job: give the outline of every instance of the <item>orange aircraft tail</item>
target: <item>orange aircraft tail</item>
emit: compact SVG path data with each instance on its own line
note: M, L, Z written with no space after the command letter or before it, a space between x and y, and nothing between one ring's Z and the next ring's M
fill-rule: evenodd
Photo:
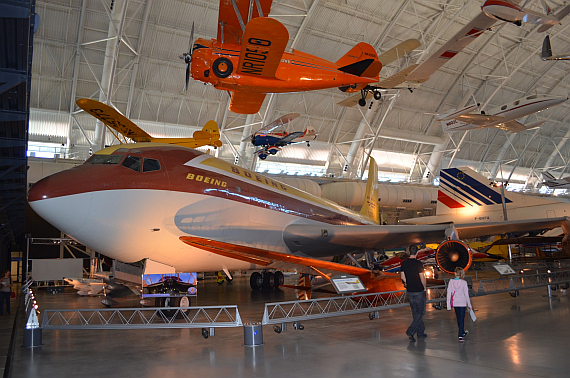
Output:
M340 67L338 69L343 72L357 76L364 77L378 78L378 74L382 68L382 64L378 59L377 53L373 47L367 43L361 42L355 46L335 63Z

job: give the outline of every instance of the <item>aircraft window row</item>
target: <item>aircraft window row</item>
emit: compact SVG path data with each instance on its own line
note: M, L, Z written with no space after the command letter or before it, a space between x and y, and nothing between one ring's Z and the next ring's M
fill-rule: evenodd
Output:
M507 107L507 105L503 105L501 108L501 110L505 110Z
M143 164L143 172L146 172L157 171L161 169L159 161L155 159L145 158Z
M122 155L105 155L93 154L86 162L86 163L91 164L119 164L123 157Z
M125 159L122 164L124 166L137 172L140 172L141 161L141 157L136 156L132 156L128 155Z
M412 199L403 199L403 203L411 203L412 201Z
M141 169L141 160L143 160L142 169L143 167L143 173L148 172L157 171L161 169L159 161L155 159L145 158L144 161L141 157L128 155L123 162L122 165L139 173Z

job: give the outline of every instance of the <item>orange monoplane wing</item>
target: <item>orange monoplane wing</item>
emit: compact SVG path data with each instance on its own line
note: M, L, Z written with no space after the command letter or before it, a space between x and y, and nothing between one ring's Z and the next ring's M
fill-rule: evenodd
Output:
M255 0L252 2L249 0L220 0L219 8L218 27L217 40L223 43L241 43L244 32L242 28L252 19L259 17L268 17L273 0ZM251 18L249 17L250 3L252 6ZM261 7L261 12L258 8Z
M254 114L258 112L260 108L263 103L266 94L262 93L254 93L238 91L232 92L231 100L229 108L230 111L241 114Z
M179 239L189 245L223 256L263 266L274 269L291 270L296 270L300 273L315 273L315 269L320 272L329 273L342 273L360 276L371 273L368 269L320 260L311 258L296 256L291 254L276 252L233 244L223 242L204 238L187 236L183 236Z
M276 20L271 18L264 17L254 19L249 22L246 27L240 53L240 57L237 70L237 74L246 74L253 75L265 78L274 78L289 39L289 35L287 30L283 24Z
M152 137L127 118L110 106L95 100L83 98L76 101L77 105L88 113L102 122L107 126L136 142L150 142Z

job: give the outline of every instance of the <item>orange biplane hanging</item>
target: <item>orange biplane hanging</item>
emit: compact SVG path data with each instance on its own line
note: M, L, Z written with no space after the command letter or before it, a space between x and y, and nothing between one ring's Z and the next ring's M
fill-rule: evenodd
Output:
M380 99L379 89L369 85L377 82L383 64L372 45L360 42L336 62L331 62L300 51L285 52L289 38L289 34L285 26L277 20L267 17L270 11L272 0L220 0L217 38L209 40L199 38L192 44L194 31L192 30L190 51L180 57L187 63L186 84L187 89L190 75L196 80L212 85L218 89L232 92L229 109L235 113L252 114L258 112L267 93L282 93L315 90L338 87L345 92L362 92L362 98L373 91L375 99Z

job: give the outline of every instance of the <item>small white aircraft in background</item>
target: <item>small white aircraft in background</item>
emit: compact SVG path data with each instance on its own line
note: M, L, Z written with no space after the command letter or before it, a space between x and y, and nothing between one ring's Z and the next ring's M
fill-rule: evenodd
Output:
M570 5L568 5L555 15L552 14L552 9L548 6L544 0L542 2L544 7L545 15L525 8L528 0L521 6L510 0L487 0L481 7L483 12L489 17L497 20L509 22L519 26L523 23L539 24L543 25L538 30L538 32L543 32L556 25L560 24L560 20L570 13Z
M570 54L561 55L553 56L551 46L550 39L548 35L544 38L542 50L541 59L545 61L550 60L570 60Z
M65 281L73 286L74 289L77 290L77 294L81 296L85 296L89 295L93 296L103 294L104 290L107 285L103 281L103 279L89 278L64 278Z
M543 184L547 186L551 189L570 189L570 176L568 177L557 179L550 173L546 171L542 172L542 173L544 180Z
M516 119L547 109L550 107L564 103L568 98L546 95L531 95L492 109L486 114L470 113L477 109L479 105L474 105L458 110L455 109L445 114L436 117L441 123L443 130L448 133L458 131L494 127L513 133L531 129L541 126L547 120L539 120L525 125L517 121Z

